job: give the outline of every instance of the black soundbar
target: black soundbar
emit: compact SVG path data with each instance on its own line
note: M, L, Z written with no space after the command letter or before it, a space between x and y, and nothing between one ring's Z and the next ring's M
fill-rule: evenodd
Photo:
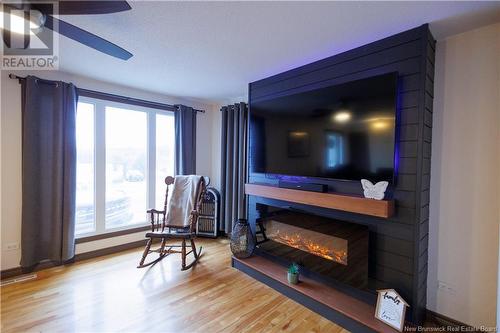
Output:
M307 183L284 181L280 180L279 183L279 188L283 188L308 191L324 193L328 191L328 186L323 184Z

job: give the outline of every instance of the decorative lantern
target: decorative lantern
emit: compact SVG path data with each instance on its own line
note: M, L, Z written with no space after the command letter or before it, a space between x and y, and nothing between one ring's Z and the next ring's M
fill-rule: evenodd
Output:
M234 256L241 259L249 257L252 253L255 248L255 240L250 227L246 219L238 219L233 228L231 236L230 247L232 252Z

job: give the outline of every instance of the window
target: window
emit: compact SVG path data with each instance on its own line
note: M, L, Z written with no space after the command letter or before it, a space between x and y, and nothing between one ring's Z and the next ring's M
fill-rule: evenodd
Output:
M338 133L329 132L327 135L327 168L335 168L340 166L344 164L344 143L343 136Z
M174 150L175 144L173 112L83 97L80 97L77 109L76 127L77 145L77 182L76 205L76 236L81 237L148 225L146 210L153 207L163 208L165 189L164 177L174 173Z
M78 105L76 120L77 164L76 217L76 234L94 232L96 228L95 223L95 166L94 139L95 135L94 131L95 117L94 118L95 111L94 104L80 102Z
M174 174L175 131L173 117L169 115L161 114L157 114L156 119L156 188L165 189L165 178ZM156 196L156 208L162 208L165 200L165 191L157 191Z
M144 215L147 209L147 159L148 155L147 132L147 114L143 112L113 107L106 107L105 134L106 159L105 222L106 228L111 228L144 223Z

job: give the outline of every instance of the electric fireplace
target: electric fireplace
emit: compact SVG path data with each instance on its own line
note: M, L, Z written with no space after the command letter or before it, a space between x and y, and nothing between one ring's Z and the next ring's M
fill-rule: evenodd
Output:
M258 251L286 262L296 262L309 272L320 275L335 282L341 282L360 289L366 289L368 282L368 245L369 235L367 227L294 211L267 206L266 212L259 222L263 228L263 238L259 240Z
M333 236L276 221L271 219L266 224L266 234L269 239L309 253L323 258L328 260L332 260L343 265L347 265L347 256L348 244L347 240Z

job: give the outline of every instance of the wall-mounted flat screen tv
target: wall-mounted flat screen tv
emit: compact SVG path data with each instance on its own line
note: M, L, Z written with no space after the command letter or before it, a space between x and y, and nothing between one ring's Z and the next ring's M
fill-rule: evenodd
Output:
M396 116L397 100L397 72L382 75L285 96L262 100L250 101L249 158L250 172L271 175L285 175L350 180L358 180L366 178L372 181L393 180L394 174Z

